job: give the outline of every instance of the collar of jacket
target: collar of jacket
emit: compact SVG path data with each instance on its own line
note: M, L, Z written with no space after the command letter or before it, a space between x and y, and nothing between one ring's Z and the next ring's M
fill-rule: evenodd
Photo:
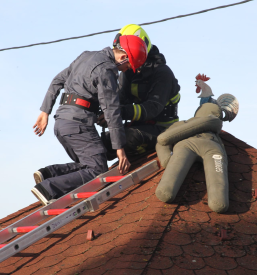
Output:
M115 59L113 50L109 47L104 48L102 51L105 55L106 54L115 64Z
M146 63L155 64L153 63L160 64L166 64L166 60L163 54L159 52L159 50L157 46L153 45L152 46L152 47L149 53L148 52L148 56L146 61L144 65L143 66L143 67L147 67L149 65Z

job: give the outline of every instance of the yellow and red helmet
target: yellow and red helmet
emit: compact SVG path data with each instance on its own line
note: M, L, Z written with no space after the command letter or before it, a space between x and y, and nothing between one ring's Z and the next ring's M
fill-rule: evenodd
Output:
M134 35L141 38L146 44L147 48L147 50L148 54L151 48L152 47L151 42L149 37L143 28L138 25L134 24L129 24L125 26L124 26L115 37L114 41L113 42L113 46L116 47L117 42L120 36L127 35Z

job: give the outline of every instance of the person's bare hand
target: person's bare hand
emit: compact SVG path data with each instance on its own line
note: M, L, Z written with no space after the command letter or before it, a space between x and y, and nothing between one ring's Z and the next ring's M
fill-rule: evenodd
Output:
M121 174L122 174L126 173L129 169L129 168L131 165L126 156L124 149L117 149L117 156L119 160L119 164L117 169L118 169Z
M97 119L97 125L100 125L102 127L107 128L107 123L105 119L104 114L101 114Z
M34 126L33 126L35 134L39 136L39 137L43 135L45 131L48 124L48 116L50 115L46 114L48 113L42 112L41 113L37 119L37 120Z

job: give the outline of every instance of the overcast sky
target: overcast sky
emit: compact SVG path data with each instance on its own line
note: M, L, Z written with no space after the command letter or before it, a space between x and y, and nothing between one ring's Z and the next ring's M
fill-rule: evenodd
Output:
M212 89L215 98L224 93L230 93L236 96L240 104L239 113L234 121L224 123L223 129L257 149L256 127L257 108L255 94L257 89L256 78L256 47L257 7L256 0L248 3L197 15L150 25L144 27L153 42L166 57L167 62L181 85L181 101L178 108L180 120L185 120L193 116L199 102L195 89L195 75L204 73L211 78L207 83ZM111 46L116 33L111 33L53 44L0 52L1 98L0 102L1 180L0 205L0 219L36 201L30 190L35 184L32 176L34 171L51 164L70 162L69 158L53 134L54 116L58 103L53 111L45 134L40 138L34 135L32 127L40 113L39 109L45 94L54 76L69 65L84 50L100 50L107 46ZM4 48L60 39L120 28L127 24L138 24L153 21L233 3L233 0L182 0L178 1L166 0L154 1L150 0L115 2L103 0L79 1L56 0L54 1L10 0L1 2L0 17L1 34L0 49Z

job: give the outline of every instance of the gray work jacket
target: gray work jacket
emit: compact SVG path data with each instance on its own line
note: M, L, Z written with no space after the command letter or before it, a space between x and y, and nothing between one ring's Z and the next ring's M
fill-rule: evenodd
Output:
M110 132L113 150L123 148L126 142L125 134L120 113L120 109L119 98L117 88L118 71L112 49L109 46L100 51L84 51L76 60L72 62L70 66L62 71L53 79L47 92L40 110L49 114L50 114L61 89L64 88L66 93L73 93L92 101L98 102L104 113L108 126ZM81 120L88 125L92 125L96 120L96 114L71 105L61 105L57 110L56 117L71 120Z

